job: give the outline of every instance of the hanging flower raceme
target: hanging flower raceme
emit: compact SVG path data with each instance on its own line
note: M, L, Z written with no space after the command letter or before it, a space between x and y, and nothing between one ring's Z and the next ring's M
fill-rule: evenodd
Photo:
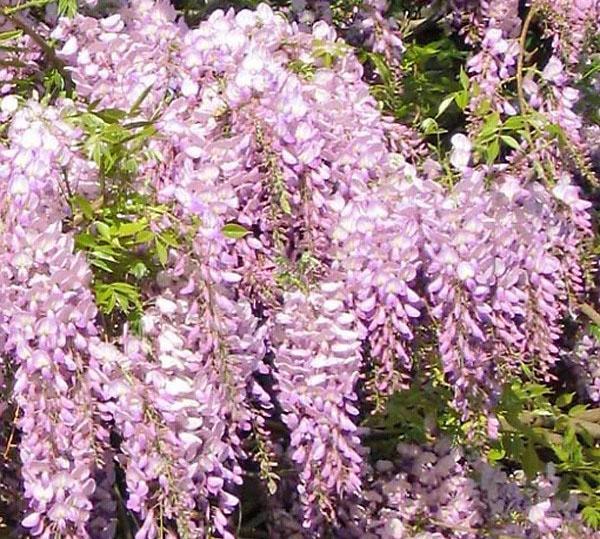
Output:
M344 309L343 294L343 282L322 283L320 294L312 294L306 297L299 292L286 296L282 312L276 316L272 339L275 347L275 377L278 383L278 398L283 411L283 421L290 431L290 458L299 467L300 483L298 490L304 510L303 528L314 529L319 523L319 511L330 519L336 519L335 499L359 494L362 457L358 451L360 441L354 419L357 414L355 385L358 379L361 359L360 353L361 343L355 317Z
M332 234L339 247L333 265L343 271L346 302L356 314L368 346L369 359L373 370L369 383L377 396L389 395L401 387L410 375L412 364L409 345L413 338L414 322L422 316L424 302L417 290L417 276L421 268L420 250L423 244L423 237L420 222L436 192L434 185L415 181L414 185L406 183L398 187L386 185L379 190L377 198L372 196L358 197L343 208L338 225Z
M62 193L71 172L83 179L92 175L94 170L76 155L69 139L74 132L61 118L61 111L31 103L14 115L9 131L9 148L2 148L2 200L0 207L3 219L0 253L2 260L0 327L3 358L9 361L14 372L12 400L20 412L17 424L21 435L20 452L25 495L29 502L29 510L21 524L33 535L56 533L66 537L88 537L87 523L92 507L91 498L95 488L94 477L98 466L102 466L97 450L107 439L107 431L96 423L95 403L90 391L88 363L89 343L98 333L95 325L96 309L89 286L91 273L83 255L75 254L72 236L62 232L61 220L67 215L67 205Z

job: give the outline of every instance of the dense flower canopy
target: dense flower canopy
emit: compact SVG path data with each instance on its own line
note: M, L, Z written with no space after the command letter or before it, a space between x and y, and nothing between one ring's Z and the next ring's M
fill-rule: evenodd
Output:
M194 24L169 0L132 0L128 2L81 2L80 12L61 17L55 5L19 9L18 1L3 9L6 47L0 51L0 349L4 456L0 476L0 515L15 536L83 538L238 537L247 506L261 504L266 537L575 537L597 533L579 511L575 488L565 491L553 462L528 475L489 464L484 455L507 425L501 412L505 388L525 373L541 383L553 383L562 364L576 365L580 403L600 401L600 345L580 309L594 317L593 204L584 193L598 182L590 163L595 149L588 116L580 110L579 64L598 25L600 5L593 0L570 2L444 2L447 30L467 42L470 55L461 71L464 123L437 149L382 106L372 88L380 82L383 63L402 86L405 29L380 1L351 2L344 20L337 2L293 2L282 11L263 3L252 10L217 9ZM447 389L445 409L463 428L470 450L433 427L427 440L417 444L387 433L394 447L384 455L371 442L370 419L423 378ZM546 56L539 70L525 68L528 30L536 16ZM579 341L566 345L567 321L580 326L570 337Z

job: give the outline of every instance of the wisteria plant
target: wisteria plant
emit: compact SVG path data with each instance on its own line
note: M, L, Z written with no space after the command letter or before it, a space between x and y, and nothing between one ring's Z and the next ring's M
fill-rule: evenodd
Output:
M596 0L294 0L287 2L172 0L2 0L0 12L0 536L85 539L244 538L435 539L600 537L600 332L597 225L600 196L600 3Z

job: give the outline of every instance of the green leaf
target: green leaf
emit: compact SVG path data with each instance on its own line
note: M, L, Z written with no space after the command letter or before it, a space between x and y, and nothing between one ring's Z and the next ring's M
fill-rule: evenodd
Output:
M107 241L111 240L110 228L109 227L106 223L98 221L97 223L96 221L96 229L101 237Z
M451 95L444 99L440 104L437 111L436 118L440 117L445 111L452 103L455 99L455 94L451 94Z
M138 221L125 223L121 224L118 229L117 234L120 237L134 236L143 230L147 228L148 224L146 220L143 219Z
M491 165L495 161L498 156L500 151L500 147L498 139L494 139L486 148L486 160L488 165Z
M113 311L116 306L116 294L115 294L111 292L109 295L105 305L106 312L109 314Z
M545 177L545 173L543 168L539 161L535 160L533 164L534 169L537 175L537 177L541 179Z
M390 85L393 81L392 73L387 64L383 56L379 53L369 53L368 56L369 60L373 63L376 69L382 80L386 85Z
M109 108L96 111L92 112L105 122L109 124L116 124L126 117L127 113L126 112L116 108Z
M506 456L506 451L502 448L491 448L488 452L487 456L489 461L493 463L494 462L501 460Z
M523 395L527 398L528 396L537 397L542 397L550 394L551 390L546 386L542 384L534 383L528 383L523 386L523 391L524 391Z
M116 305L116 295L114 290L112 286L102 283L97 283L94 288L95 293L97 302L102 311L109 314L113 311Z
M575 417L583 412L588 409L587 405L581 404L573 406L568 412L569 417Z
M558 459L559 460L563 462L568 461L569 457L569 452L562 446L564 445L551 444L551 446L555 454Z
M456 92L454 98L457 105L461 110L465 110L469 102L469 95L467 91L465 90L466 91L462 91Z
M91 259L89 264L100 269L108 273L113 273L113 271L111 267L102 260L98 259Z
M93 248L92 253L95 256L101 257L107 260L116 261L116 258L120 257L121 255L112 245L102 244L97 243Z
M142 308L139 289L129 283L121 282L115 282L111 283L98 283L95 287L95 292L98 304L109 315L117 305L123 312L128 312L133 308L141 310Z
M279 199L279 203L282 211L287 215L292 215L292 211L291 208L287 195L283 194L282 194Z
M130 107L129 115L132 116L136 114L140 108L141 105L146 98L149 94L153 86L153 84L151 84L144 90L143 91L133 104L131 108Z
M565 393L561 395L556 399L556 405L560 408L562 408L568 406L572 401L574 397L574 393Z
M225 237L232 239L240 239L244 237L250 233L246 228L239 224L235 223L229 223L224 225L221 231Z
M459 76L460 83L462 87L464 90L468 90L469 86L469 78L463 67L461 65Z
M585 479L585 478L581 477L577 477L577 483L579 490L580 490L584 493L592 495L594 494L594 490Z
M168 246L175 248L179 247L179 242L176 235L170 230L166 230L161 233L158 237L162 243Z
M520 148L520 144L519 143L514 137L506 135L501 135L500 137L503 142L508 146L514 149L518 149Z
M153 240L155 236L155 234L150 230L145 229L137 233L135 238L135 242L139 244L147 243Z
M134 295L138 292L135 286L129 283L121 282L113 282L115 283L110 283L109 287L110 286L116 290L120 291L122 293Z
M487 119L479 135L480 140L484 140L495 134L498 130L500 123L500 116L498 112L493 112Z
M94 212L93 208L89 201L84 197L80 195L76 195L72 197L71 201L75 206L81 210L85 218L89 220L93 219Z
M130 307L130 305L129 300L127 296L123 294L115 294L115 297L117 305L119 306L121 310L125 312L129 311Z
M22 35L22 30L10 30L8 31L0 32L0 42L5 41L9 41Z
M582 517L587 525L594 529L598 529L600 526L600 507L587 506L582 509L581 513Z
M148 267L142 262L137 262L128 272L139 280L143 279L147 275L150 273Z
M90 145L88 154L91 159L103 170L103 160L106 149L105 145L99 142L95 142L94 139L90 138Z
M422 130L425 135L440 134L447 132L445 129L441 129L435 119L431 118L426 118L421 122L420 126Z
M526 120L521 114L516 116L512 116L507 119L504 123L503 128L509 131L522 129L524 127Z
M533 478L537 473L543 469L543 464L536 452L533 442L530 440L526 447L522 457L522 461L523 469L528 478Z
M560 125L553 123L551 123L546 125L547 132L552 135L556 136L560 141L564 141L568 138L567 137L564 130L563 129Z
M96 246L97 242L96 237L90 234L82 233L75 236L75 244L77 248L83 248L87 247L92 248Z
M73 17L77 12L77 0L58 0L58 11L59 15L62 15L68 17Z
M482 117L488 114L491 109L491 103L489 99L480 99L476 109L476 115Z
M303 77L308 80L314 76L315 68L313 64L305 62L299 59L297 59L288 63L288 68L293 72Z
M92 258L100 259L108 262L117 263L117 259L111 252L107 252L99 247L95 247L91 254Z
M159 261L162 266L165 266L168 260L168 253L167 248L164 243L162 243L157 237L155 240L155 244L157 256Z
M125 141L130 135L129 131L128 131L118 124L114 123L115 124L109 124L102 130L101 134L101 139L109 143L114 144L119 144Z
M87 109L88 111L92 111L96 109L96 108L100 103L102 99L100 98L95 100L94 100L88 104Z

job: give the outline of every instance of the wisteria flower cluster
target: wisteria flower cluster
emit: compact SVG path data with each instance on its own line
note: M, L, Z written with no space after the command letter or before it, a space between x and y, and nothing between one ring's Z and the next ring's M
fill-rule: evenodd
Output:
M78 2L10 4L2 8L0 47L0 444L0 521L14 537L114 538L305 537L376 538L593 537L594 519L579 512L577 494L564 489L554 463L526 475L488 463L484 456L506 425L495 417L505 385L523 376L558 385L557 370L565 361L578 365L585 388L578 397L584 406L599 402L600 367L594 323L581 342L568 343L568 323L582 326L600 319L594 307L594 207L588 196L596 184L587 120L578 113L580 61L600 18L600 6L592 0L569 2L446 2L443 7L446 30L464 37L470 48L461 76L468 101L455 100L465 120L436 145L416 135L418 127L396 123L368 86L387 76L375 57L402 76L407 25L393 2L293 2L288 6L259 5L253 10L190 8L168 0L133 0L121 2ZM386 432L395 449L384 458L372 444L368 417L384 413L389 398L424 378L447 390L446 408L460 426L454 439L433 427L425 444L406 440L406 432ZM526 50L533 32L548 51L542 60ZM599 437L597 432L573 432L572 436Z

